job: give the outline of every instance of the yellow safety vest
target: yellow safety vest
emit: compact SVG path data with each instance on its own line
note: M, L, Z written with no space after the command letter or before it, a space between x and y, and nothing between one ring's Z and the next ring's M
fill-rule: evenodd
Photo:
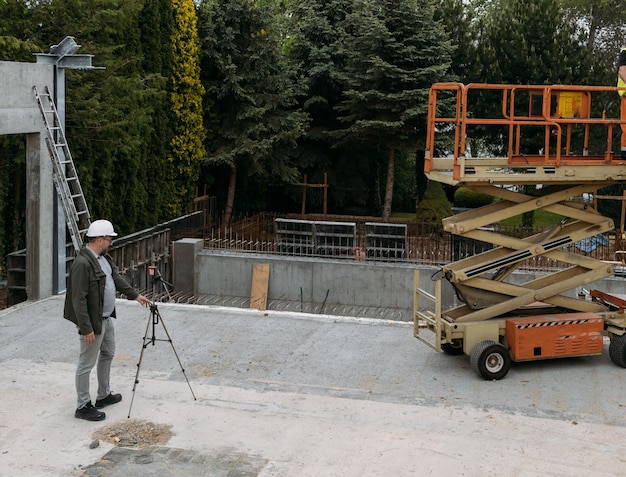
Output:
M618 76L617 87L622 88L626 88L626 82L624 82L618 74ZM620 96L626 96L626 90L620 90L618 92ZM626 48L624 48L620 51L625 51L626 49Z

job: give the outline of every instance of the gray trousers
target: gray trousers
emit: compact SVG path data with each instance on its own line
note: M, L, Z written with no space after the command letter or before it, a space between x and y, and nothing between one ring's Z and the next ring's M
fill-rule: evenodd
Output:
M112 317L102 321L102 333L99 335L95 335L95 343L90 345L85 343L84 336L79 335L80 343L80 354L75 377L77 396L77 409L84 407L87 403L91 402L90 387L90 373L97 361L97 372L98 384L97 399L102 399L108 396L110 392L110 372L111 364L115 351L115 335Z

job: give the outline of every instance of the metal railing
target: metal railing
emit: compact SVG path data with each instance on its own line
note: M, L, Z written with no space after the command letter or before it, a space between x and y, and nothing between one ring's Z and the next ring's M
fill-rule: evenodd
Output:
M275 222L277 218L285 219L285 215L264 213L238 220L226 232L219 226L206 230L203 212L197 212L149 229L117 239L110 251L117 265L134 286L142 290L151 290L146 271L148 265L158 265L161 274L167 281L171 281L170 247L172 242L181 238L204 237L204 248L267 254L274 254L344 260L394 262L408 263L418 265L439 266L486 251L490 244L458 236L444 231L441 225L407 220L395 220L391 223L383 223L374 217L338 216L307 216L308 220L290 218L295 223L302 220L303 227L310 228L307 222L342 223L355 223L354 247L342 247L342 254L334 253L332 247L325 246L309 248L303 247L284 249L276 236ZM606 261L618 262L617 273L626 274L626 266L618 266L624 261L626 244L619 235L605 234L587 242L570 245L568 251ZM26 282L25 249L7 255L9 306L26 300ZM528 260L519 268L535 272L545 272L563 268L564 264L538 255ZM501 227L501 231L513 236L524 237L541 232L543 228ZM340 235L346 235L342 228Z
M445 232L440 224L411 221L396 221L392 223L374 222L376 218L371 217L337 216L331 218L342 224L353 223L355 228L354 247L342 249L342 254L334 253L332 247L315 247L313 225L318 217L307 217L312 220L289 218L275 214L264 213L240 220L227 230L217 227L209 231L204 241L204 249L222 249L245 253L245 252L305 257L314 257L345 260L360 260L409 263L420 265L439 266L487 251L493 245ZM616 234L604 234L590 240L568 246L566 251L607 261L621 261L626 244ZM526 261L521 269L537 272L550 271L568 266L557 261L539 255ZM543 232L543 227L498 226L499 232L515 237L524 237ZM285 223L289 223L290 245L286 246L284 240ZM339 241L346 231L342 229L338 236ZM379 242L374 241L373 234L381 237ZM282 225L275 229L276 219ZM377 232L368 234L368 229Z
M564 166L577 166L589 169L587 173L592 180L605 180L602 171L607 175L610 166L617 167L621 164L614 142L624 120L619 117L619 108L614 108L613 118L609 114L608 107L617 97L618 88L599 86L547 85L526 85L435 83L430 90L425 172L451 171L453 181L470 180L480 167L485 167L492 180L507 180L511 170L525 170L527 175L510 184L535 183L534 173L540 170L539 166L559 167ZM486 148L469 148L468 144L477 128L494 132L501 138L505 161L497 161ZM495 109L484 116L474 110L479 103L493 105ZM546 169L555 182L558 178L550 169Z
M148 281L146 269L150 264L158 267L161 274L167 281L171 281L170 250L171 242L184 237L202 237L206 226L206 215L204 211L198 211L135 233L121 237L115 240L109 252L121 273L127 277L132 285L142 290L148 289L152 287ZM7 279L8 297L7 302L9 306L25 301L28 297L26 286L26 249L7 254ZM68 274L74 256L72 244L67 244L67 270Z

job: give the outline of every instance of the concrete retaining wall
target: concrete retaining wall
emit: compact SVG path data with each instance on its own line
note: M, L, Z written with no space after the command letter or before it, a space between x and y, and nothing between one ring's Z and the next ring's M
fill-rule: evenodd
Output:
M322 303L326 300L326 305L358 306L397 309L403 320L412 321L415 270L419 270L420 288L433 292L435 287L431 277L438 272L438 268L394 263L343 261L230 252L215 250L201 250L195 256L195 264L175 263L174 268L185 267L190 274L195 269L194 294L203 295L249 298L252 284L252 271L254 263L269 263L270 269L268 300L301 301L301 295L304 302ZM613 277L588 285L587 289L600 289L608 292L621 294L626 293L626 278ZM453 289L447 281L443 279L443 307L447 308L459 304ZM536 276L526 273L516 273L508 281L512 283L523 283ZM432 309L429 302L422 300L420 304L422 309ZM188 247L196 245L176 241L175 248L183 245ZM575 297L578 290L572 290L566 295ZM174 281L176 291L182 291Z
M269 263L270 272L268 300L300 301L333 305L357 305L387 308L395 308L412 310L414 272L415 267L401 264L388 264L372 262L343 261L250 254L236 254L207 250L202 250L196 257L197 276L196 283L196 294L204 295L249 297L252 283L252 271L254 263Z

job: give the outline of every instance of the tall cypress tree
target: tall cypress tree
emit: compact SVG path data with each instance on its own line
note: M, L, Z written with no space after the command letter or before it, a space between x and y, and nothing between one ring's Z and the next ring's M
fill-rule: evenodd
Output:
M204 145L205 135L202 100L204 92L204 88L200 80L200 43L198 33L198 22L194 0L172 0L174 19L174 29L172 41L171 104L174 124L174 128L169 159L173 167L172 171L177 194L171 206L174 213L180 214L192 200L197 186L201 162L206 156Z
M174 20L171 0L145 0L144 5L139 17L140 42L142 51L142 76L149 92L145 97L145 101L152 111L150 117L150 127L143 142L144 168L149 195L148 199L153 206L146 209L147 218L153 223L172 218L173 212L170 204L175 202L176 191L175 182L171 180L171 165L167 159L170 155L170 144L173 138L172 121L172 109L168 92L171 88L172 54L172 36Z
M94 65L105 66L105 70L68 72L67 77L67 137L93 218L106 217L112 219L122 234L134 231L150 222L147 216L149 195L145 172L143 146L150 124L151 109L145 98L149 94L140 72L142 58L139 43L138 17L143 2L139 0L121 1L93 0L56 0L48 12L52 28L45 32L49 42L58 42L61 33L57 29L58 22L71 31L81 28L77 41L82 45L82 51L94 54Z

